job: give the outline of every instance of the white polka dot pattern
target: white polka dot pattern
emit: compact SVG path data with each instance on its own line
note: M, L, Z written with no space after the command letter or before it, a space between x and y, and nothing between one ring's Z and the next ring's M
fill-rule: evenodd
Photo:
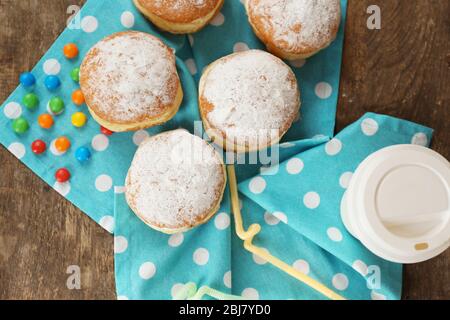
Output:
M92 33L96 31L98 27L98 20L93 16L85 16L81 21L81 27L84 32L88 33Z
M19 159L21 159L25 156L26 152L25 146L22 143L16 142L14 143L13 143L8 147L8 151L9 151L15 156Z
M261 177L255 177L257 178L253 178L250 182L249 188L251 192L255 194L259 194L263 192L265 190L266 186L266 181Z
M194 252L193 259L196 265L203 266L207 264L209 260L209 252L207 249L203 248L199 248Z
M146 262L142 264L139 269L139 276L144 280L148 280L152 278L156 273L156 267L154 263L150 262Z
M7 104L6 104L3 109L4 115L9 119L16 119L20 117L22 113L22 108L20 104L16 102L11 102Z
M125 11L121 16L121 23L125 28L129 29L133 27L135 23L135 18L132 12L128 11Z
M343 291L347 289L349 284L349 280L348 280L347 276L341 273L339 273L335 275L334 276L332 279L332 283L334 287L338 290Z
M120 254L126 251L128 247L128 239L123 236L115 236L114 239L114 253L116 254Z
M105 174L98 176L95 181L95 186L97 190L101 192L105 192L109 191L112 187L113 183L112 178L108 175Z

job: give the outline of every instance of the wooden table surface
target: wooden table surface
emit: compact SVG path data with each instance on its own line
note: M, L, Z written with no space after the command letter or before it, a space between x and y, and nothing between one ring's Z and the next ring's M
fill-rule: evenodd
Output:
M336 130L340 130L368 111L386 114L414 121L432 127L436 130L433 143L434 149L450 160L450 29L449 24L450 0L425 1L421 0L350 0L349 5L342 78ZM113 237L55 192L1 146L0 148L0 299L115 299L113 259ZM32 68L46 51L64 28L68 16L65 9L71 4L83 4L83 0L0 0L0 77L1 81L0 100L4 101L16 86L19 73ZM404 299L450 299L450 249L429 262L405 266L403 293ZM370 30L366 27L367 7L373 4L379 5L382 15L382 30ZM69 290L66 286L68 265L79 265L82 272L82 290Z

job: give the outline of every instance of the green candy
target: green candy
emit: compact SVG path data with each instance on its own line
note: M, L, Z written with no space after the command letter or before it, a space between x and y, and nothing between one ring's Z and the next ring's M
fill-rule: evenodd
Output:
M14 132L16 132L18 134L23 134L28 131L29 127L29 123L28 122L25 118L21 117L18 118L14 120L12 125Z
M33 93L30 93L24 96L22 101L24 106L28 109L32 111L36 109L39 104L39 99L37 95Z
M80 79L79 75L80 69L81 68L77 67L72 70L70 75L73 81L78 82L79 82L79 77Z
M62 113L64 111L65 107L64 101L60 98L59 97L55 97L51 99L49 103L49 107L52 113L57 115L58 114Z

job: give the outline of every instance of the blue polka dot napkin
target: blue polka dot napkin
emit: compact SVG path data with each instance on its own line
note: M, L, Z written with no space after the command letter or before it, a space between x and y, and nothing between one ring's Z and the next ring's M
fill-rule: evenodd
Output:
M186 283L193 282L199 287L205 285L225 293L231 293L231 222L229 201L226 196L218 212L210 222L187 232L173 235L167 235L149 228L131 211L126 202L124 194L117 194L115 201L116 225L114 243L116 286L119 299L174 299Z
M181 283L192 281L199 287L206 285L225 292L252 298L309 299L322 297L307 287L245 251L231 228L233 224L228 196L224 199L220 212L207 224L182 235L170 236L158 233L147 227L131 213L123 198L124 178L138 144L149 135L181 127L194 131L194 121L199 120L197 101L197 84L202 71L208 64L225 55L250 48L264 48L254 35L247 21L243 4L238 0L227 0L221 12L207 28L191 36L173 35L159 31L137 11L131 0L89 0L32 71L38 80L33 90L40 98L39 110L29 111L22 104L22 98L28 91L19 85L0 109L1 143L58 192L110 232L115 232L116 280L118 294L121 298L144 299L171 298L179 291ZM178 68L185 95L179 114L165 125L132 133L123 133L107 136L101 133L98 125L89 115L86 106L77 107L71 101L71 93L79 87L70 77L72 69L79 66L85 54L97 42L109 34L125 30L138 30L156 35L176 51ZM362 290L364 280L352 275L354 261L359 271L373 264L384 266L380 261L360 253L366 251L354 240L349 239L336 217L335 211L324 211L322 215L331 219L324 236L321 222L324 218L296 221L294 210L299 207L297 183L281 185L282 195L276 188L276 176L247 181L241 184L244 219L246 224L257 221L266 226L257 240L258 244L279 254L294 266L336 288L351 298L370 298L370 291ZM338 93L347 0L342 0L343 21L336 40L330 47L306 61L289 62L298 78L302 95L301 114L280 145L280 156L282 160L291 158L302 152L313 154L333 136ZM371 137L375 144L348 159L344 173L352 171L363 154L376 147L405 140L408 135L418 127L412 124L390 119L378 122L379 131ZM37 124L38 115L47 112L47 102L54 96L62 97L66 105L64 113L55 117L55 126L50 130L43 130ZM383 290L372 293L372 297L398 298L401 275L398 268L388 266L382 272L385 278ZM326 196L315 187L304 194L306 205L314 209L303 209L318 212L326 208ZM307 173L307 157L290 161L289 170L296 173L283 178L295 178ZM12 120L20 116L26 117L32 127L27 133L19 136L12 132ZM259 173L261 164L237 166L238 180L243 181ZM62 155L55 149L53 141L64 134L72 141L72 148ZM82 110L89 118L87 126L77 129L71 125L71 114ZM71 42L76 43L80 51L79 58L67 61L62 52L64 45ZM93 154L89 162L81 165L74 157L75 150L82 146L90 148ZM55 183L54 173L59 167L66 167L73 173L70 183ZM47 142L49 149L44 155L36 156L30 151L30 145L37 138ZM51 93L43 86L47 75L58 75L63 86ZM397 124L398 128L382 134L383 123ZM342 188L332 189L328 190L336 203ZM332 153L339 149L339 143L334 140L328 146ZM316 166L326 166L327 157L316 158ZM345 154L347 144L343 143L340 151L333 159L340 159L340 154ZM417 135L415 140L422 141L430 135L424 128L425 136ZM342 244L351 244L346 255L342 252ZM348 173L341 178L344 184L350 178Z
M246 196L243 200L244 212L247 224L258 223L262 226L262 233L256 237L256 244L269 250L273 254L292 264L295 268L306 273L348 298L355 299L399 299L401 294L401 265L388 262L372 254L347 232L340 218L340 206L342 197L357 166L370 154L380 149L391 145L412 143L427 146L432 136L432 130L410 122L386 116L369 113L328 141L288 158L283 162L254 177L240 183L239 190ZM270 267L257 268L253 263L253 270L249 271L245 281L259 282L264 289L270 288L265 294L264 298L280 298L280 293L293 294L292 298L310 298L309 294L295 290L295 284L288 291L283 281L272 281L277 277ZM267 272L268 276L258 280L254 275ZM275 278L267 281L270 274ZM243 259L232 259L239 262Z
M431 129L406 121L386 116L369 113L333 138L323 137L281 144L280 149L281 163L241 183L239 187L241 192L242 212L245 228L254 223L260 224L263 230L256 237L254 243L349 299L399 299L401 295L402 266L374 256L347 232L340 219L340 202L354 171L361 161L374 152L389 145L409 143L428 145L432 135ZM225 196L220 211L209 223L184 234L164 235L145 226L130 210L122 194L117 194L115 215L117 223L115 242L116 282L119 297L133 299L168 299L176 297L185 283L195 282L198 287L206 285L226 293L251 299L325 299L322 295L272 266L259 257L251 254L243 248L242 241L232 231L234 221L230 214L230 199ZM252 170L248 165L236 167L241 171Z

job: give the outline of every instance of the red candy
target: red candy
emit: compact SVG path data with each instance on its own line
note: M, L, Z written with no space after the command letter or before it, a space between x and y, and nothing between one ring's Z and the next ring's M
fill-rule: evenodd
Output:
M38 155L43 153L46 151L47 147L45 142L41 140L36 140L31 144L32 152Z
M65 168L61 168L56 171L55 177L58 182L63 183L64 183L70 180L71 176L70 172Z
M104 135L109 136L110 136L115 132L113 132L106 128L102 126L101 127L101 131Z

